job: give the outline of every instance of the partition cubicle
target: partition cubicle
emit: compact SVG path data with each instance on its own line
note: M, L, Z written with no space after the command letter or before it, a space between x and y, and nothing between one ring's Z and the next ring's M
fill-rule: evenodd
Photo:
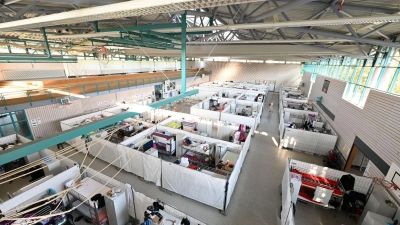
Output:
M217 208L222 211L225 211L228 205L241 168L251 140L251 138L247 138L243 145L236 144L229 142L215 139L196 134L189 131L182 130L163 125L159 125L140 133L118 144L111 143L106 140L102 139L100 134L93 136L92 140L98 143L91 147L90 152L100 158L120 168L125 164L125 170L134 174L161 187ZM200 162L200 165L194 161L187 165L178 165L153 156L147 152L154 148L150 146L143 150L144 143L150 142L155 144L159 141L152 138L154 132L162 133L173 137L176 143L176 153L175 158L184 157L188 157L188 149L198 149L198 147L182 147L185 139L189 138L198 142L206 142L215 145L218 153L213 155L215 162L231 160L233 168L227 169L219 169L206 166ZM162 122L167 125L175 121L171 118ZM204 154L200 150L196 150L199 152L194 152L197 158ZM131 148L140 147L136 150ZM228 184L228 191L226 187ZM211 195L208 193L215 193Z
M220 117L221 113L229 104L230 103L235 101L235 99L222 98L216 97L210 97L212 98L208 98L201 102L195 105L190 108L190 114L212 119L216 121L220 120Z
M252 82L243 82L223 81L212 81L214 82L210 82L204 83L199 85L199 87L218 88L225 88L240 89L245 90L260 91L264 93L266 93L269 91L273 91L274 89L274 84L267 84Z
M108 117L121 113L122 111L121 107L117 106L118 107L114 107L96 112L91 113L77 117L72 118L62 121L60 121L61 130L64 131L90 123L94 121L100 120L106 117ZM87 150L82 138L80 136L67 141L65 142L69 144L70 145L74 145L75 148L79 151L86 153Z
M295 101L308 106L300 109L287 108L286 100L287 98L281 98L282 100L279 106L279 112L280 122L279 127L281 143L282 147L305 152L321 155L326 155L335 148L336 142L338 137L336 133L322 115L321 115L316 111L311 110L315 108L311 106L309 100L297 99L293 99L289 98L291 101ZM281 91L281 95L286 92Z
M232 102L226 109L221 112L221 115L220 120L223 121L228 121L234 123L240 121L240 123L254 128L255 129L257 128L259 124L261 119L261 115L263 111L263 103L245 101L241 100L236 100L236 102Z

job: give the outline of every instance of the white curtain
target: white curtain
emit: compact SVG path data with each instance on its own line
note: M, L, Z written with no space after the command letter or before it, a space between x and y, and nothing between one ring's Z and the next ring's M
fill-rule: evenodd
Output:
M209 136L207 137L212 137L212 121L210 121L205 119L201 119L198 121L198 125L197 127L198 131L200 131L201 133L205 133Z
M129 184L125 184L125 194L128 207L128 213L131 217L135 217L135 212L134 201L133 190L131 185Z
M287 220L290 210L290 208L292 204L291 200L290 185L290 175L289 166L287 163L286 165L282 181L282 202L281 221L281 225L285 225L288 224L286 220Z
M163 161L162 164L162 187L166 189L203 203L222 210L224 208L225 190L226 180L224 179L213 177L209 175L196 170L192 170L172 163Z
M154 201L154 200L148 197L141 193L134 191L134 205L136 212L136 218L140 220L140 222L144 222L144 212L146 211L147 207L152 205Z
M155 157L150 155L144 154L143 155L144 177L143 177L146 181L150 181L154 183L158 186L161 186L161 159Z

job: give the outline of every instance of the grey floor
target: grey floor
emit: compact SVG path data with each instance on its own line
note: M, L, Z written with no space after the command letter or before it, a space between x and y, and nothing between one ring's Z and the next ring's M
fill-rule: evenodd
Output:
M322 159L320 157L278 148L279 135L278 130L278 106L277 105L272 113L263 112L261 123L251 142L250 151L246 157L244 164L233 194L226 216L223 215L216 209L193 200L183 197L177 194L172 194L161 191L156 185L144 182L132 174L124 172L117 175L116 179L122 182L130 183L134 189L154 199L159 199L204 222L211 225L224 224L242 225L247 224L278 225L280 222L278 217L281 204L281 197L279 193L279 186L281 182L285 165L289 157L295 159L316 164L322 164ZM348 219L344 212L340 212L334 218L334 211L330 211L308 204L298 202L296 208L296 214L295 219L296 225L352 225L356 224L354 219ZM271 101L278 102L278 93L270 93L265 104L268 105ZM107 164L99 159L91 167L97 170L104 168ZM103 172L109 176L113 176L117 170L113 167L109 167ZM78 154L71 158L77 161L82 161L84 154Z

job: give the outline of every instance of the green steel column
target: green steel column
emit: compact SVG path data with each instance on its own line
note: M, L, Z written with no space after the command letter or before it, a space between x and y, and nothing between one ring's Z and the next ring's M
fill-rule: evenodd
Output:
M41 30L44 40L47 54L48 58L51 58L51 53L50 48L49 46L47 37L46 32L44 27L42 27Z
M357 68L360 64L362 60L357 59L357 60L356 64L352 73L351 80L349 82L346 92L345 98L347 98L352 85L354 82L354 80Z
M388 90L389 93L393 93L392 92L395 86L398 76L400 72L400 68L399 66L396 70L396 71L392 79L390 86Z
M7 105L6 99L4 95L0 93L0 99L2 102L2 106L6 109L4 110L8 110Z
M99 32L98 23L98 21L95 21L94 24L94 30L95 32Z
M16 125L13 117L12 112L10 112L9 115L12 122L13 127L16 134L18 134L18 129Z
M390 47L388 50L387 54L386 55L385 59L381 59L384 60L383 63L380 73L378 77L377 84L376 82L375 88L378 89L381 81L384 75L388 65L390 61L393 48Z
M186 29L187 25L186 20L186 10L185 12L182 16L181 27L181 92L182 94L186 92Z

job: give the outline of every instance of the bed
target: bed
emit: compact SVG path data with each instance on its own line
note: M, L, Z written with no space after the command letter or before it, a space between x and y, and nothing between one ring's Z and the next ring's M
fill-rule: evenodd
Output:
M239 154L234 152L228 151L226 151L226 152L221 160L224 162L226 162L228 160L234 165L235 165L239 157Z
M175 129L179 129L181 126L181 124L176 122L172 122L168 124L167 127L174 128Z
M194 142L192 144L187 146L182 146L185 148L193 151L199 153L203 154L210 155L210 150L212 149L210 145L208 144L202 144ZM205 149L209 149L207 150L205 152Z
M337 200L335 201L340 203L343 197L344 193L344 189L342 188L339 180L335 181L334 178L330 179L313 175L300 170L292 167L291 172L296 173L301 175L301 185L300 190L298 195L298 199L305 202L312 203L319 206L330 209L335 209L335 207L331 205L325 205L319 202L313 200L313 194L316 188L320 187L334 191L333 192L331 197Z
M168 135L158 132L153 132L151 136L156 143L155 144L156 149L158 150L160 154L163 154L169 156L170 158L175 151L175 141L174 136Z
M97 204L90 200L86 201L86 199L90 199L92 195L97 194L102 194L104 197L110 188L98 182L88 177L86 177L81 181L81 185L70 190L68 194L69 194L78 199L72 203L72 207L76 206L85 201L84 204L81 205L76 209L80 212L86 217L92 220L95 224L103 224L108 221L107 214L105 207L98 209ZM96 222L98 217L99 223Z

